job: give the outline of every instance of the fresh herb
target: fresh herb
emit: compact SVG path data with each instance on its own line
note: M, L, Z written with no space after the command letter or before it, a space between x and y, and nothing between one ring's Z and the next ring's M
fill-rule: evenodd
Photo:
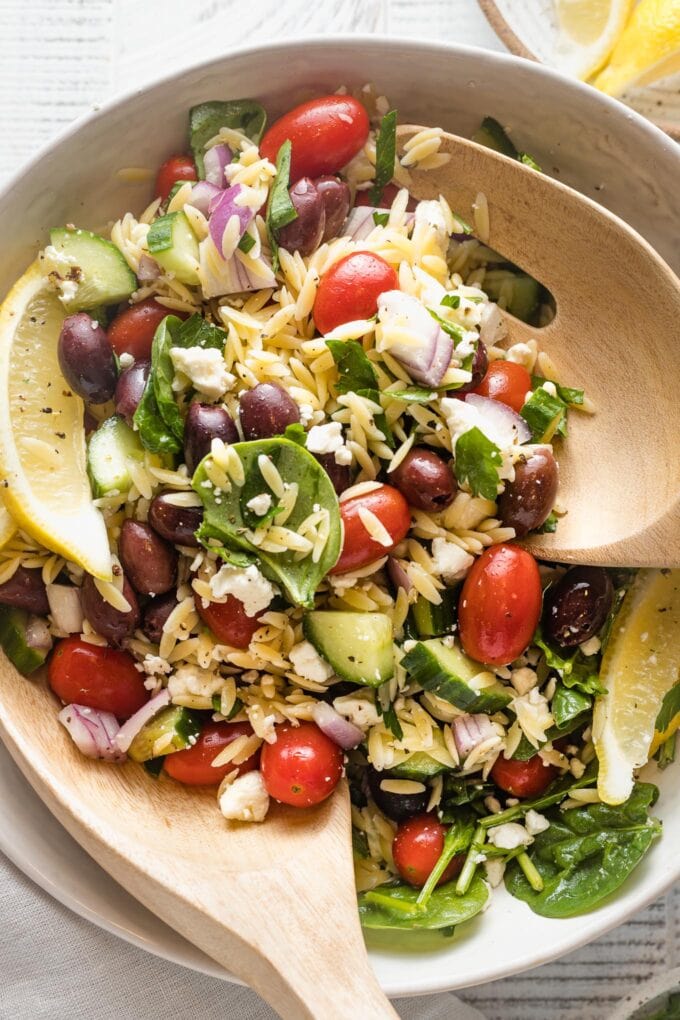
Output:
M393 704L389 703L384 709L378 697L376 700L376 708L378 715L382 717L383 722L386 727L398 741L403 738L403 731Z
M389 220L389 212L380 212L376 209L373 213L373 221L376 226L386 226Z
M655 730L662 733L669 727L674 718L680 711L680 681L668 690L664 697L655 722Z
M243 253L247 254L254 246L256 242L251 233L245 232L238 243L238 247Z
M470 812L459 812L458 818L450 825L444 838L444 843L441 854L421 890L416 902L422 908L426 906L430 900L436 886L444 872L454 857L467 851L472 841L475 830L474 817Z
M452 927L472 918L484 908L489 896L488 886L478 875L465 895L457 895L455 882L449 882L434 889L425 908L418 905L419 890L402 882L388 883L359 895L359 913L362 926L368 929L432 930Z
M284 438L296 443L302 447L306 447L307 434L302 424L298 422L287 425L284 434Z
M430 390L416 386L409 386L402 389L389 392L390 398L395 398L410 403L423 404L428 403L437 397L437 392L434 390Z
M360 343L353 340L326 340L326 345L332 355L339 373L339 378L335 386L338 394L342 394L364 390L377 390L377 375Z
M396 142L397 110L392 110L383 116L376 140L376 159L374 184L370 192L370 201L372 205L378 206L380 202L384 188L389 184L393 177L396 154Z
M483 781L480 776L458 776L451 772L446 772L443 777L442 794L439 807L440 818L444 822L451 822L458 816L459 808L463 805L469 804L474 807L482 802L484 798L495 791L495 786L490 782Z
M519 153L518 160L525 165L539 172L542 172L542 169L532 156L526 153Z
M170 432L181 442L184 434L184 419L176 401L172 385L175 373L170 352L175 345L173 334L180 329L181 321L176 316L168 315L157 327L152 344L151 357L151 367L147 384L152 386L160 414Z
M455 474L459 483L467 482L473 495L483 497L493 501L497 500L499 480L499 467L503 463L499 448L487 438L481 430L475 426L464 433L458 438L455 448Z
M536 533L554 533L557 531L558 521L557 515L553 512L551 512L546 519L542 526L536 529Z
M272 253L272 263L274 271L278 270L279 261L278 256L278 244L276 238L276 233L299 216L290 198L289 189L290 168L292 147L290 140L286 140L279 149L276 160L276 173L270 191L266 214L266 226Z
M520 414L530 427L533 441L545 443L550 442L555 434L562 436L566 435L566 404L558 397L554 397L541 386L534 391L521 409Z
M527 902L534 912L549 917L569 917L589 911L620 886L637 865L661 831L661 824L647 814L658 795L657 787L646 783L636 783L630 798L623 805L590 804L564 811L554 810L549 812L550 827L538 834L528 853L533 864L543 881L544 888L539 893L532 888L520 866L513 862L506 871L505 884L511 894Z
M586 695L597 695L606 693L599 679L599 655L586 656L578 647L569 654L558 652L543 639L542 633L539 627L532 641L543 651L546 664L550 669L558 673L564 685L569 688L576 688Z
M266 112L260 103L243 98L242 100L205 102L191 108L189 115L189 132L191 148L200 180L205 178L204 155L206 145L224 127L240 130L252 141L257 144L261 140L266 124Z
M677 731L671 734L659 747L655 755L656 760L660 769L664 769L675 760L676 749Z
M198 314L195 314L178 325L173 325L172 331L173 337L173 346L185 348L198 347L204 349L211 348L223 350L227 339L225 331L211 323Z
M584 693L576 687L569 688L563 683L558 683L551 704L551 710L557 730L564 730L575 720L585 713L589 711L592 706L592 697Z
M358 857L362 859L368 859L370 855L366 833L353 826L351 836L353 853Z
M464 339L465 331L461 326L452 323L442 317L432 309L428 308L429 313L446 333L454 339L454 348Z
M451 293L445 295L440 302L441 306L450 307L454 309L458 309L460 305L460 296L457 294L449 294Z

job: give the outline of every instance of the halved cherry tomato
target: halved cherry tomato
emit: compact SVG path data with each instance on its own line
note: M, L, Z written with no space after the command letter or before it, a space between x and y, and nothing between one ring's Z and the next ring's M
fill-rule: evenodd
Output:
M182 154L172 156L161 165L156 178L155 195L165 201L176 181L197 181L197 174L195 164L189 155Z
M138 303L127 307L114 318L108 328L107 333L110 344L117 355L125 353L131 354L137 361L150 359L152 342L156 330L161 321L170 314L186 319L186 313L171 310L158 303L152 298L146 298Z
M212 762L222 750L238 737L252 735L253 731L248 722L210 722L203 727L195 744L185 750L174 752L166 756L164 762L164 771L174 779L186 785L218 785L227 774L237 768L240 775L258 768L259 750L245 761L237 766L232 761L217 767L212 767Z
M530 553L514 545L501 544L489 548L475 561L464 582L460 595L458 616L460 640L466 653L472 658L484 664L503 665L512 662L525 650L532 638L540 617L542 596L540 577L536 561Z
M260 154L274 163L281 145L288 139L292 144L290 181L292 185L302 177L313 177L336 173L357 154L367 139L370 125L367 112L361 104L350 96L331 95L308 101L296 107L277 120L266 132L260 144Z
M526 761L507 759L502 755L497 759L490 773L491 778L501 789L517 798L527 798L539 796L549 785L558 773L555 766L544 764L539 754L537 754Z
M361 567L389 553L408 533L412 521L408 504L402 493L392 486L384 484L370 492L350 498L340 503L340 511L343 527L343 543L340 558L330 572L334 574L344 573ZM390 536L391 544L386 546L371 537L361 518L361 510L368 511L377 517Z
M384 187L379 204L380 208L390 208L396 196L401 189L399 185L389 183ZM365 190L357 191L354 203L355 207L374 205L370 198L371 190ZM409 197L407 205L407 210L414 211L417 205L417 201L413 198Z
M48 681L55 694L66 704L77 704L113 714L120 720L128 719L149 700L149 693L144 686L142 674L136 669L134 659L127 652L86 642L77 637L69 637L58 642L50 658L48 668Z
M343 765L343 751L312 722L303 722L298 727L285 723L276 728L276 743L265 743L262 749L261 760L261 770L265 786L269 794L280 802L299 807L307 807L320 803L332 793L341 778Z
M397 272L381 257L369 252L354 252L339 260L321 277L313 309L313 316L317 329L324 334L344 323L373 316L377 312L379 295L387 291L399 288Z
M392 844L392 850L395 866L403 880L418 888L424 886L442 853L447 828L439 822L433 814L421 814L413 817L400 824ZM460 854L453 857L436 885L440 885L453 879L461 871L465 858L465 854Z
M243 649L247 648L254 634L260 626L259 619L261 613L255 616L247 616L243 603L233 595L228 595L225 603L211 602L205 607L201 598L197 596L195 603L198 614L211 630L219 642Z
M525 402L526 395L531 389L531 378L528 372L523 366L509 361L498 360L490 363L486 373L481 382L472 392L485 396L503 403L519 413Z

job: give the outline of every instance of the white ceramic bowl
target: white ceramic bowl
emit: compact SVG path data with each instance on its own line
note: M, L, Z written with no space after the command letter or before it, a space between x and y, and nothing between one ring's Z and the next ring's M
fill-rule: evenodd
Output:
M177 74L108 105L64 133L10 183L0 197L0 221L4 235L0 293L4 293L45 242L49 227L70 221L95 230L128 209L140 211L150 199L149 185L123 183L116 175L118 168L136 166L154 168L170 154L186 147L186 113L193 103L214 98L259 97L273 116L308 96L335 90L339 84L374 82L398 109L402 121L438 125L466 135L489 113L510 128L519 147L533 154L546 170L611 208L639 230L677 270L680 266L680 150L666 136L619 104L540 65L486 51L420 42L353 37L285 43L245 50ZM408 955L379 951L371 955L382 985L392 995L418 994L484 982L554 959L617 925L658 895L680 874L680 790L675 767L660 777L662 794L657 813L663 819L665 834L614 900L587 916L561 921L541 918L499 890L488 912L463 928L452 945L435 953ZM100 887L108 881L96 868L79 870L77 857L70 857L68 836L53 854L40 837L42 808L36 801L27 818L25 807L6 803L1 813L11 825L2 827L0 845L36 879L83 914L120 933L145 930L133 938L154 951L201 969L220 972L165 935L168 930L126 912L126 900ZM23 796L5 768L3 787L8 798Z

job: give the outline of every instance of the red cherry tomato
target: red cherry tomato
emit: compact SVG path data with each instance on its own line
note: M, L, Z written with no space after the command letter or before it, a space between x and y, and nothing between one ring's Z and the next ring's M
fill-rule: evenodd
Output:
M217 767L212 767L212 762L222 750L238 737L252 735L253 729L248 722L212 722L206 724L202 729L195 744L187 749L171 753L165 757L164 771L174 779L186 785L199 786L218 785L227 774L237 768L240 775L258 768L259 750L242 763L236 766L232 761Z
M172 311L156 302L153 298L148 298L126 308L113 319L107 331L109 341L117 356L126 353L130 354L137 360L149 360L151 356L151 346L156 329L162 320L170 314L185 318L185 314Z
M292 144L290 182L294 183L304 176L313 178L325 174L335 174L357 154L367 139L370 125L367 111L358 101L349 96L331 95L303 103L280 118L267 130L260 144L260 154L274 163L281 145L288 139Z
M200 597L195 598L196 610L203 621L209 627L219 642L243 649L247 649L254 634L260 626L259 619L261 613L256 616L247 616L243 604L236 596L228 595L225 603L212 602L204 606Z
M343 763L343 751L312 722L304 722L296 727L290 724L283 724L276 728L277 741L272 744L267 743L262 747L261 762L262 775L268 793L280 802L299 807L307 807L320 803L332 793L341 778Z
M545 765L538 754L525 761L507 759L501 755L496 761L490 773L491 778L501 789L517 798L529 798L539 796L549 785L558 773L556 767L551 765Z
M419 888L425 884L443 851L445 837L447 830L433 814L420 814L400 823L392 844L394 863L402 879L412 885ZM443 873L437 884L441 885L455 877L461 871L465 858L465 854L459 854L453 858Z
M196 168L192 158L187 155L174 155L164 162L159 168L156 180L155 195L165 201L176 181L197 181L197 175Z
M503 403L519 413L524 405L527 392L531 391L531 378L528 372L523 366L509 361L498 360L490 363L486 373L480 384L471 392L488 397Z
M540 577L535 559L528 552L514 545L501 544L489 548L475 561L464 582L460 595L458 618L460 639L466 653L472 658L484 664L503 665L512 662L524 651L532 639L540 616L542 595Z
M390 183L384 187L379 204L380 208L389 208L400 190L400 186ZM357 192L354 203L354 207L369 206L374 204L370 199L370 189ZM407 210L414 211L418 202L410 196L407 205Z
M149 693L144 686L142 674L136 669L134 659L127 652L86 642L77 637L69 637L58 642L51 656L48 667L48 678L50 686L56 695L65 703L82 705L101 711L113 713L120 721L130 717L148 701Z
M343 543L340 557L331 571L332 574L343 573L359 568L389 553L408 533L411 521L409 506L401 492L389 485L382 485L370 492L340 502L340 512L343 525ZM385 546L370 536L359 514L362 509L367 510L374 514L390 535L391 542L390 546Z
M324 334L344 323L373 316L377 311L379 295L387 291L399 288L397 272L379 256L368 252L354 252L339 260L321 277L313 309L314 320L318 330Z

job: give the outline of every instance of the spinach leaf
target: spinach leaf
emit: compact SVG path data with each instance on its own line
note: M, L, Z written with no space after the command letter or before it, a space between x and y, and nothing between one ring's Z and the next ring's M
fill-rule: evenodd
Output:
M351 835L352 841L352 847L354 855L363 859L368 859L370 855L366 833L353 826Z
M442 795L439 807L442 822L452 822L458 817L460 806L469 804L474 806L496 790L492 783L483 781L479 776L458 776L448 771L443 777Z
M485 828L493 827L507 822L520 820L531 809L541 812L548 808L561 802L575 790L588 787L594 784L597 778L597 766L595 762L589 765L581 778L577 781L568 773L560 777L550 784L546 792L533 799L523 801L497 814L487 816L481 819L479 824Z
M550 827L536 836L534 844L528 850L532 862L543 880L543 889L539 893L532 889L520 867L513 860L506 871L505 884L510 894L527 902L534 912L549 917L569 917L589 911L620 886L637 865L661 831L661 823L649 817L648 811L657 798L658 790L651 784L637 783L629 799L622 805L591 804L562 812L553 809L549 814Z
M528 740L523 732L517 747L511 756L512 760L521 761L526 761L532 758L538 753L538 749Z
M673 763L676 755L677 731L674 731L659 747L654 756L660 769L665 769L668 765Z
M551 704L551 710L557 729L562 730L584 713L588 712L592 706L592 697L575 687L569 688L562 683L558 683Z
M306 447L307 434L302 424L298 422L287 425L284 434L284 438L296 443L302 447Z
M237 247L243 252L247 254L255 245L255 239L251 233L245 232L239 241Z
M278 231L297 218L298 214L290 198L289 189L290 170L292 146L290 141L286 140L279 149L276 160L276 173L270 190L266 213L266 226L272 252L272 263L274 271L278 270L279 262L276 235Z
M526 153L519 153L517 159L522 163L539 172L542 172L542 169L532 156Z
M338 500L327 474L312 455L298 444L282 437L270 439L233 444L229 449L239 455L244 475L244 485L232 484L231 489L216 496L214 487L205 485L214 462L213 455L208 455L197 468L192 483L204 506L204 522L198 533L199 539L207 546L211 537L217 537L226 549L247 554L256 560L263 574L280 585L291 603L313 609L316 589L320 581L337 561L341 544L341 527ZM258 464L259 456L268 457L285 484L298 484L297 499L284 527L295 534L317 505L328 512L329 535L322 552L316 563L310 553L301 558L291 548L279 553L259 548L248 536L250 520L246 504L252 497L270 491L274 500L279 499L266 483Z
M339 373L339 378L335 386L338 394L342 394L364 390L377 390L377 375L361 344L352 340L326 340L326 345L332 355Z
M176 402L172 384L175 374L170 352L174 344L174 334L180 325L180 319L169 314L157 327L152 344L151 359L151 367L148 382L152 386L158 409L168 429L180 442L183 438L184 424L182 415Z
M180 441L167 425L161 413L155 396L153 380L150 373L140 402L134 414L134 423L138 431L140 441L145 448L154 453L177 454L181 451L182 445Z
M482 910L489 897L488 886L478 874L473 881L467 893L461 897L455 890L455 881L447 882L434 890L426 907L420 908L416 902L420 891L406 883L398 882L385 884L359 895L359 913L362 926L368 929L432 930L451 927L470 919Z
M457 480L462 484L467 481L474 496L480 495L492 501L497 499L499 479L498 467L503 463L499 448L486 437L479 428L473 427L458 438L455 448L455 460L454 467Z
M255 143L260 143L266 124L266 112L259 102L247 99L227 101L213 101L202 103L189 109L189 128L190 144L200 180L205 178L204 158L205 146L210 139L217 135L222 127L226 127L240 130Z
M383 116L376 141L376 160L374 184L370 192L370 203L375 206L379 205L383 190L390 182L394 174L394 168L396 153L396 142L397 110L392 110Z
M680 682L669 689L663 699L655 724L655 729L662 734L670 725L676 714L680 713Z
M436 390L430 390L413 385L394 391L390 391L389 396L395 398L402 400L408 403L423 404L430 402L438 396Z
M539 626L532 642L542 649L547 666L558 673L564 685L569 688L578 688L583 694L596 695L606 693L599 679L599 655L585 656L579 647L569 655L557 651L545 642Z

